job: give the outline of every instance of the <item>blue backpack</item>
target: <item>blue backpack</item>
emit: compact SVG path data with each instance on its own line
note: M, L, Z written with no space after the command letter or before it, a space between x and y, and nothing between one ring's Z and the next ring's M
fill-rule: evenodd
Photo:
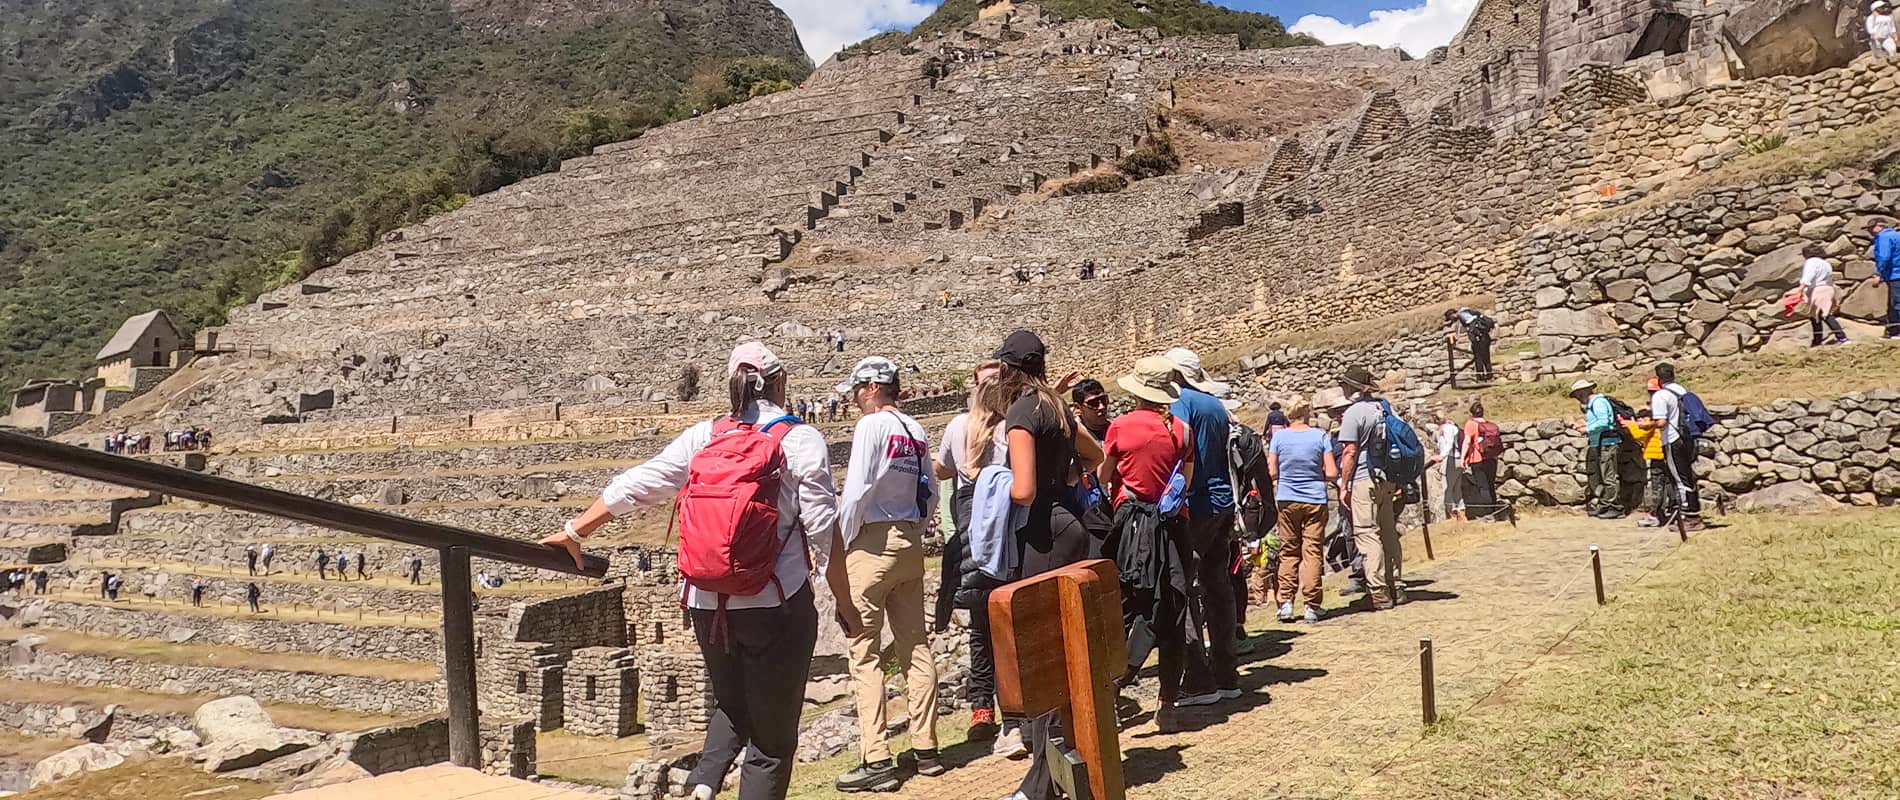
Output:
M1383 417L1380 428L1370 449L1370 470L1373 478L1404 486L1414 483L1423 475L1425 468L1425 450L1414 429L1394 412L1389 402L1380 400Z
M1709 412L1701 398L1693 392L1685 391L1677 395L1679 399L1682 433L1692 439L1703 439L1719 423Z

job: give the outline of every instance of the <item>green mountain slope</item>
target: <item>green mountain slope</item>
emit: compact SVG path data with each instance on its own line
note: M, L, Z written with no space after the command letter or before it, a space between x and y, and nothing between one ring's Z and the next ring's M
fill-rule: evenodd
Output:
M225 309L363 247L394 225L455 206L471 195L556 167L560 159L743 94L756 82L799 81L811 68L789 20L766 0L588 0L556 6L529 0L451 0L396 0L81 0L0 0L0 216L0 382L79 372L122 317L160 306L192 325L217 324Z
M1146 0L1139 9L1135 0L1037 0L1045 12L1070 19L1112 19L1122 26L1133 29L1155 28L1165 35L1202 34L1239 34L1244 48L1288 47L1322 44L1318 40L1303 34L1289 34L1281 20L1271 15L1227 9L1198 0ZM873 51L899 46L915 35L962 29L975 21L984 0L945 0L938 8L910 32L887 32L855 45L851 49Z

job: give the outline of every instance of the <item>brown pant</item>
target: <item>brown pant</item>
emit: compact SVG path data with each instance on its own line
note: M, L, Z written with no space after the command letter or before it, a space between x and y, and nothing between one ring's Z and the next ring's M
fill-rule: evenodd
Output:
M1327 505L1295 502L1280 502L1279 510L1280 549L1278 583L1282 603L1292 602L1298 593L1306 607L1319 608L1322 603L1322 585L1324 531L1328 515Z
M906 664L908 699L913 748L935 750L938 694L935 664L925 626L923 521L867 523L861 527L846 553L846 564L853 600L864 620L864 632L850 642L850 671L853 679L863 758L868 763L891 758L886 735L887 718L880 644L887 617L890 625L894 654Z

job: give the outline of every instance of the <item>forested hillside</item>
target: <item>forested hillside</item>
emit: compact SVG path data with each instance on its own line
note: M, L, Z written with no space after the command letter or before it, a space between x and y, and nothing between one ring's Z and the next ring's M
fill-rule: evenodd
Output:
M395 225L463 203L467 196L557 167L560 159L680 116L795 83L811 70L790 21L766 0L598 0L567 16L528 0L426 0L0 0L0 250L0 382L79 372L111 328L127 315L162 306L193 326L218 323L227 308L366 246Z
M1321 44L1318 40L1303 34L1289 34L1282 21L1271 15L1227 9L1199 0L1146 0L1138 6L1134 0L1037 0L1043 11L1066 18L1111 19L1130 29L1156 28L1165 35L1200 34L1239 34L1245 48L1283 47ZM975 21L983 0L945 0L937 9L910 32L892 32L878 35L852 48L874 51L897 46L918 34L957 30Z

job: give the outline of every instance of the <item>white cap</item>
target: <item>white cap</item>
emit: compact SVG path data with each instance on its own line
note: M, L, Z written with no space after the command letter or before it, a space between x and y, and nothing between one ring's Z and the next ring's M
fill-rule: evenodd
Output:
M869 356L857 363L848 379L834 387L838 393L848 393L857 385L869 383L890 385L897 383L899 367L889 359L877 356Z
M1193 351L1183 348L1176 348L1166 352L1165 357L1175 365L1177 370L1183 377L1186 383L1193 388L1210 393L1213 383L1207 380L1198 355Z

